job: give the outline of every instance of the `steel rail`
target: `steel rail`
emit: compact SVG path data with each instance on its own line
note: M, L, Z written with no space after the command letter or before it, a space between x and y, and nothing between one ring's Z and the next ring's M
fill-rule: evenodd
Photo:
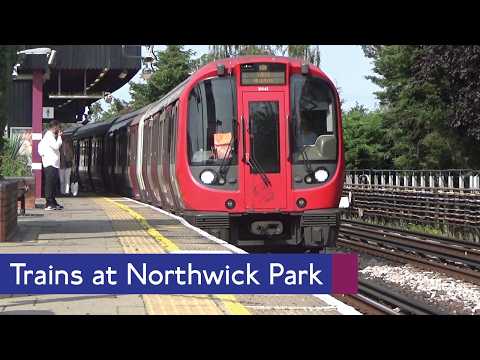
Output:
M444 236L423 233L410 230L396 228L382 225L378 225L350 219L341 219L342 223L355 225L356 226L366 227L380 230L386 233L388 230L388 234L394 236L403 236L405 237L410 236L421 239L429 241L436 241L441 242L447 244L457 244L457 245L480 251L480 243L476 243L471 241L456 239Z
M417 255L412 255L379 247L374 245L364 243L359 241L342 238L340 233L340 236L337 242L339 244L361 252L365 252L374 256L385 258L397 262L407 264L411 264L426 270L440 272L458 279L470 282L475 284L480 285L480 272L469 269L459 267L441 263L440 262L423 258Z
M340 225L340 230L341 236L351 239L356 239L359 241L372 241L380 245L393 247L399 250L418 253L455 263L459 263L463 265L480 269L480 253L471 249L461 248L452 245L448 245L432 241L421 240L397 234L385 233L378 229L373 229L362 227Z
M413 299L409 298L390 289L376 284L367 280L359 280L358 287L358 293L349 295L336 295L337 298L354 307L361 312L368 315L440 315L445 313L430 306Z

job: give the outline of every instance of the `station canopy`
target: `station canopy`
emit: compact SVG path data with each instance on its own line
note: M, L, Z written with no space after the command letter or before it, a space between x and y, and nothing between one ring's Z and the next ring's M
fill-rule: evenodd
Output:
M51 63L46 55L19 54L17 61L20 65L17 78L12 83L13 88L10 95L12 112L11 113L14 126L24 126L13 118L25 119L31 107L31 86L21 84L22 80L27 80L34 70L44 70L43 107L54 107L54 118L65 123L75 122L79 120L86 107L122 87L136 75L141 68L142 62L140 45L23 45L20 50L39 48L49 48L56 51Z

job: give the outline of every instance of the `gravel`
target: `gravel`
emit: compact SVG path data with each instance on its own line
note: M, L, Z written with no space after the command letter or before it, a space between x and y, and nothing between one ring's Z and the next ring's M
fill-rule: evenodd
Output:
M360 278L372 281L381 286L389 287L399 293L425 303L442 310L449 314L457 314L480 315L480 286L464 281L459 280L437 272L424 270L408 264L404 264L363 253L359 253L359 274ZM353 250L343 247L339 247L337 251L356 253Z
M401 264L364 254L359 254L359 271L361 278L368 280L374 281L380 285L392 287L398 292L441 309L450 314L475 314L480 315L480 286L456 279L437 272L420 269L408 264Z

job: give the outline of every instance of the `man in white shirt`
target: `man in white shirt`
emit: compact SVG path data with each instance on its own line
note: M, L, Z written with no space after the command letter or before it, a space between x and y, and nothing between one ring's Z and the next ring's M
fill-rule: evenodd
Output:
M48 129L38 146L38 150L39 154L42 158L43 169L45 177L45 191L46 205L45 210L61 210L64 208L56 202L55 197L59 181L60 153L60 148L62 144L62 133L60 123L53 119L49 124Z

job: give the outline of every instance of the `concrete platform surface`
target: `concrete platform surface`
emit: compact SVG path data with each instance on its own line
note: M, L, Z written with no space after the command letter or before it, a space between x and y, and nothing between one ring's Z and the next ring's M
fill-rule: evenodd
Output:
M206 236L202 231L191 226L187 226L172 215L152 207L123 198L86 197L62 198L58 200L66 207L64 211L47 211L36 209L27 211L27 215L18 219L19 229L12 241L0 243L0 253L160 253L179 251L199 252L205 251L234 252L234 247ZM324 315L357 314L355 310L329 296L293 295L114 295L0 295L0 315L17 314L117 315L155 315L159 314L174 315L209 315L234 314L238 315L261 314L313 314Z

